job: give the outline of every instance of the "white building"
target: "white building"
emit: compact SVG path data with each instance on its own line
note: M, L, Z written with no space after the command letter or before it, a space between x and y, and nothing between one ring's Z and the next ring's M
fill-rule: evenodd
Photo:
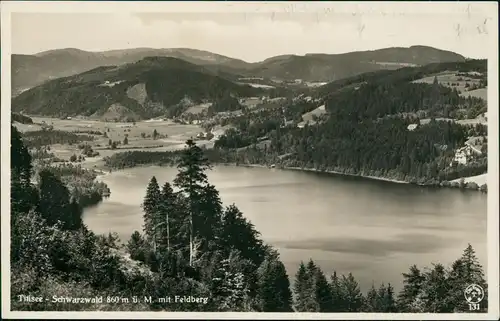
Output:
M465 165L472 159L474 152L470 146L466 146L460 148L455 152L454 161L460 164ZM449 165L452 166L452 164Z

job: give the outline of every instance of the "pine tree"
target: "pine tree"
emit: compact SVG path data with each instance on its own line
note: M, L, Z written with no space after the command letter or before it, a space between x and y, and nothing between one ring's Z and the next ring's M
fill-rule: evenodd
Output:
M307 296L310 290L309 288L307 271L305 266L303 262L301 261L298 272L297 270L294 286L295 301L294 308L295 306L295 311L300 312L306 312Z
M425 281L423 287L422 299L425 311L425 312L436 313L449 313L453 311L453 307L449 304L448 295L449 292L446 275L446 270L442 264L436 264L432 270L425 273Z
M326 278L324 274L321 269L317 267L314 274L314 292L319 308L319 312L333 312L334 308L332 301L332 295L330 287Z
M303 307L304 311L313 312L331 312L334 310L332 292L327 280L322 270L310 259L305 269L306 273L304 290L303 295L305 296L305 300L303 300Z
M139 231L134 231L131 236L127 244L127 249L131 259L140 261L145 262L146 258L146 251L145 242L141 235Z
M290 290L289 280L284 266L277 256L273 256L269 255L263 262L257 271L258 277L258 287L257 294L260 310L264 312L292 312L292 296Z
M231 265L231 259L239 259L234 256L227 259L224 259L220 261L215 270L212 277L212 291L216 291L215 300L218 306L215 308L219 311L230 311L235 312L244 310L244 304L248 293L248 289L245 282L243 273L240 271L234 270Z
M233 204L225 209L223 213L222 222L220 229L220 234L218 242L222 251L228 251L232 249L238 250L243 258L251 260L251 262L258 266L262 263L265 253L264 247L262 242L259 238L259 233L251 223L247 221L240 210Z
M64 229L70 229L73 224L73 217L69 214L70 204L70 195L67 188L53 173L45 169L39 172L40 179L39 184L40 195L39 210L41 215L49 225L53 225L60 221Z
M461 257L453 263L448 279L449 289L448 300L453 307L455 312L469 312L470 310L467 302L463 298L463 293L467 286L474 284L482 287L485 293L484 298L481 302L481 308L487 311L487 283L484 277L483 269L476 256L474 250L470 244L468 244Z
M170 183L166 182L163 186L161 192L161 200L159 206L159 221L161 225L160 232L160 238L159 243L163 246L164 244L169 252L171 248L172 237L171 235L172 227L176 228L179 220L176 220L178 211L177 204L177 197Z
M431 108L437 108L440 101L440 86L438 81L437 76L435 76L433 82L432 86L431 101Z
M147 187L146 194L142 205L144 212L144 233L147 241L151 244L155 253L157 244L158 238L157 232L158 228L157 226L159 222L159 207L161 200L161 194L159 186L157 180L155 176L153 176L150 181Z
M27 149L22 141L21 136L19 132L15 127L11 125L11 179L21 182L22 186L26 186L30 184L31 173L32 171L31 156Z
M11 213L13 217L19 213L27 213L32 209L36 207L38 203L38 193L31 183L32 167L30 154L22 141L21 136L17 129L11 125L11 153L10 155L11 161L10 165L11 169Z
M374 284L373 283L370 289L367 293L367 294L363 310L363 312L381 312L379 309L379 294L375 288Z
M178 166L179 172L174 180L174 185L180 189L187 199L189 227L189 265L193 266L195 247L195 229L194 225L195 217L199 212L199 206L202 193L204 188L208 183L207 177L205 171L206 170L211 168L201 149L191 139L186 142L186 147L183 152Z
M306 265L306 281L307 288L306 286L306 291L305 311L310 312L320 312L320 307L317 296L316 289L316 272L318 268L311 258Z
M417 311L413 311L413 306L417 297L421 293L422 289L423 282L425 281L425 278L415 264L410 269L409 273L403 273L404 278L403 283L404 285L398 296L398 305L399 309L403 312L419 312Z
M464 274L462 276L464 281L467 285L474 284L483 285L485 282L483 269L477 258L475 254L475 251L469 243L466 249L465 249L461 258L461 261Z
M331 276L330 285L332 297L332 303L333 307L332 308L333 312L342 312L346 311L346 306L341 285L341 281L337 274L335 270Z
M361 311L363 304L364 299L357 282L350 272L347 277L342 276L341 285L343 300L345 303L345 312L357 312Z
M73 198L68 206L68 216L69 214L67 227L71 230L76 230L80 229L83 225L82 217L83 211L83 210L79 203Z
M383 312L385 309L384 298L386 290L385 284L383 282L377 290L377 300L376 309L381 312Z
M378 305L377 310L381 312L388 313L396 312L396 302L394 296L394 290L390 283L386 286L382 285L381 286L378 294L380 302L379 307Z
M207 250L210 242L217 242L216 238L220 235L221 222L223 209L222 208L222 203L218 192L215 186L207 183L203 188L200 195L199 202L197 205L196 215L194 217L194 234L202 240L200 248L203 252Z

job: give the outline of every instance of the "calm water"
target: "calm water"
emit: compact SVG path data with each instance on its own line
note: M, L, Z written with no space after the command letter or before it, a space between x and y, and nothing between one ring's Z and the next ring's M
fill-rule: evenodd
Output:
M407 271L410 265L429 266L434 262L449 264L461 255L468 242L473 245L482 264L486 266L486 238L487 198L485 194L447 189L428 189L398 184L315 173L273 169L220 166L215 168L208 174L210 182L216 186L225 205L235 204L261 233L264 240L278 248L289 275L294 276L301 260L314 259L328 275L335 270L343 275L352 272L364 291L373 283L391 282L397 289L401 287L402 278L401 273ZM177 172L175 168L159 167L141 167L112 173L101 178L111 188L111 197L95 207L87 209L84 214L84 221L94 231L98 233L118 232L123 241L127 239L133 231L142 229L142 211L140 207L149 179L155 175L161 185L166 181L172 182Z

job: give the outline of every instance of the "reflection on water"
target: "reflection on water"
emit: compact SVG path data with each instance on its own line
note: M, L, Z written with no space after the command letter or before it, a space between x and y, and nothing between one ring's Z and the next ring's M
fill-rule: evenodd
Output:
M422 266L437 262L448 264L460 256L467 243L472 243L480 260L486 265L486 195L475 192L464 192L448 189L434 189L319 173L222 166L208 172L209 179L217 188L225 205L236 204L261 233L264 240L277 247L290 277L294 276L301 260L314 259L328 275L335 270L339 273L353 273L364 290L373 283L390 282L397 288L401 287L402 275L412 263ZM148 181L154 174L161 185L166 181L173 181L177 169L162 167L142 167L112 173L101 178L111 188L111 196L102 203L85 211L84 222L97 233L118 232L125 241L134 230L141 230L143 223L141 205Z

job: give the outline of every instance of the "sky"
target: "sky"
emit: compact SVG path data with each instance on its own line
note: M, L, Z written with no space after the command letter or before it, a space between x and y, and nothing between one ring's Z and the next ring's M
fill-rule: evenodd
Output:
M361 3L353 4L331 3L261 4L215 3L196 3L196 7L183 3L135 3L129 2L73 4L71 8L59 2L55 5L34 3L29 6L2 4L2 11L6 7L11 10L11 52L21 54L32 54L48 50L63 48L75 48L91 51L100 51L140 47L163 48L189 48L205 50L251 62L261 61L272 56L286 54L327 53L340 53L363 50L371 50L389 47L406 47L414 45L425 45L456 52L470 58L484 58L488 56L489 44L497 39L491 38L498 22L496 3L458 3Z

